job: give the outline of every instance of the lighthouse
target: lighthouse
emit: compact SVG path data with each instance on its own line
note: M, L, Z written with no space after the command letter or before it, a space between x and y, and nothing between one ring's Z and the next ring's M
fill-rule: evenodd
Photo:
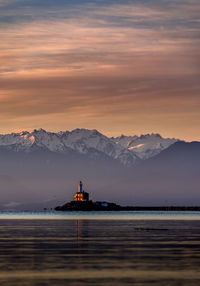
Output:
M78 192L82 193L83 189L83 186L82 181L80 181L78 187Z
M83 184L81 180L78 185L78 191L79 192L75 193L74 199L75 197L75 201L80 202L84 202L89 201L89 194L83 190Z
M124 207L124 208L114 203L110 203L103 201L104 202L99 201L95 201L89 200L89 193L85 192L84 190L82 181L79 181L78 186L77 185L78 189L74 196L74 200L64 204L63 206L59 206L54 209L57 211L102 211L109 210L107 211L116 210L126 210L126 207Z

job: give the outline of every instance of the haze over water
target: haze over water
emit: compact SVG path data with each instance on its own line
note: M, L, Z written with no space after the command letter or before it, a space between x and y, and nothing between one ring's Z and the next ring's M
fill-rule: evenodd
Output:
M0 213L0 285L5 286L72 285L179 285L197 285L200 278L199 270L200 254L199 240L200 236L200 212L159 212L138 212L86 213L49 213Z

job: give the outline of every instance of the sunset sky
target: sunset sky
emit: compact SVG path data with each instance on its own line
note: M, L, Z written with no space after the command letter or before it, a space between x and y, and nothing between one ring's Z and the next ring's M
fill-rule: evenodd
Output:
M194 0L122 0L98 0L94 1L80 0L0 0L0 133L5 133L43 128L49 131L71 130L75 128L83 128L96 129L108 136L116 136L122 133L128 135L156 132L168 137L174 137L187 140L200 140L200 0Z

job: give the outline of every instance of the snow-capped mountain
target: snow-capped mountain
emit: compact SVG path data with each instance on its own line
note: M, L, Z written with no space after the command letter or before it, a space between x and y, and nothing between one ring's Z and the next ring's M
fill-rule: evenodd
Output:
M95 150L96 150L105 154L113 159L117 159L118 160L123 164L129 166L133 165L138 159L137 155L134 154L127 149L120 145L118 145L109 138L95 130L80 129L76 129L70 132L60 132L59 135L61 140L65 146L79 152L79 153L86 154L90 154L90 151Z
M115 143L114 141L95 130L80 129L76 129L70 132L69 131L56 133L48 132L42 129L31 132L24 131L20 133L15 133L4 135L0 135L0 146L6 146L9 150L30 152L35 149L32 147L36 146L40 148L46 149L52 152L61 153L68 153L70 150L78 153L87 155L90 157L101 156L102 153L108 156L113 159L120 161L123 165L130 166L134 165L139 158L132 152L126 148L122 146Z
M112 138L114 142L131 151L141 159L144 160L152 157L158 154L163 150L167 148L174 143L178 141L177 139L172 138L164 138L162 137L158 134L145 134L147 135L135 136L127 136L121 135L120 137Z
M177 139L162 138L159 134L150 134L139 136L122 136L114 138L109 138L95 130L80 129L76 129L72 131L60 132L57 133L47 132L41 129L30 132L24 131L20 133L13 133L4 135L0 135L0 146L4 146L8 149L14 151L19 151L30 152L36 149L35 147L58 153L68 153L72 151L89 156L90 158L94 158L103 154L113 159L120 161L123 165L130 166L134 165L138 161L147 159L156 155L177 141Z

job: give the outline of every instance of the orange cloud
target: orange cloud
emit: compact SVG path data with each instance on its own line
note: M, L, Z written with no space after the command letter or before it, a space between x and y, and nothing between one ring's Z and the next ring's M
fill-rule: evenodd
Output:
M77 9L78 20L73 14L67 17L44 18L28 21L21 21L2 26L0 33L1 40L0 45L0 121L3 131L21 128L32 128L42 127L55 130L80 127L97 128L112 135L117 132L159 132L174 136L185 138L195 138L197 133L199 117L199 93L200 89L199 78L200 73L199 56L200 41L198 36L199 26L197 15L200 8L198 2L188 0L177 9L171 4L166 11L160 6L150 7L142 5L110 5L106 7L97 7L92 5L83 9ZM189 117L192 127L186 124Z

